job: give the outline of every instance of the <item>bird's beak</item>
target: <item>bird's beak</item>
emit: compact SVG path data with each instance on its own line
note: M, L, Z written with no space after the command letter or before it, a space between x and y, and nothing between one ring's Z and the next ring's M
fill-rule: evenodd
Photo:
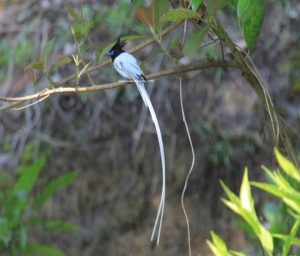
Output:
M111 56L111 52L109 51L107 51L106 54L110 56Z

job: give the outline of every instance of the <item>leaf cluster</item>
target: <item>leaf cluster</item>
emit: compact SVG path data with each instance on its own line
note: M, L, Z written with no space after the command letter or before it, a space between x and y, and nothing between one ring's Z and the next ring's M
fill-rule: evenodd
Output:
M17 170L18 174L18 178L9 185L5 187L1 187L0 194L0 254L9 253L9 255L33 255L31 254L53 255L57 256L65 254L57 248L47 246L46 244L38 244L30 242L30 235L37 232L37 230L41 230L41 235L54 232L70 231L74 231L79 228L69 223L59 220L54 220L38 217L38 212L43 206L56 192L72 183L78 175L77 172L70 172L52 180L45 185L38 194L32 193L39 182L39 177L47 162L47 158L46 154L41 154L36 160L32 162L27 159L32 155L32 149L30 145L25 150L22 163Z
M250 232L256 237L264 251L268 255L275 255L279 254L285 256L290 255L291 251L295 252L299 252L300 242L299 234L300 216L300 173L293 163L286 158L275 148L275 155L280 167L278 170L272 171L265 167L263 169L269 179L268 182L249 182L247 169L245 169L239 196L235 195L223 182L220 183L229 199L222 199L225 205L242 218L250 229ZM257 212L254 206L254 200L251 191L251 187L256 187L276 197L280 200L286 211L282 212L272 208L272 212L265 212L268 223L261 223L257 215ZM212 231L212 241L207 242L214 255L247 255L240 252L233 252L227 249L225 242ZM288 220L289 225L282 224L283 219Z

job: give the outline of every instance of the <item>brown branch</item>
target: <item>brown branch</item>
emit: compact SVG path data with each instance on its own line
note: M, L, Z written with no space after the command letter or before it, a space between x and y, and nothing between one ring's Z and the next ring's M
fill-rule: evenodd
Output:
M222 33L216 33L219 38L224 41L230 50L233 55L237 65L242 72L242 75L254 91L260 100L263 104L270 118L270 123L273 131L275 142L276 147L280 141L282 143L286 151L296 165L300 167L300 162L297 157L295 150L289 138L288 133L286 127L284 123L281 119L275 108L272 100L267 90L265 85L251 59L244 51L239 49L234 43L223 28L219 22L215 21L215 26L216 30Z
M61 87L48 89L48 88L40 92L31 95L20 97L0 97L0 101L11 102L18 103L22 103L33 100L38 100L44 97L49 96L54 94L73 93L82 93L98 91L103 90L110 89L122 86L131 82L127 81L123 81L119 82L116 82L92 86L80 87ZM180 75L180 74L192 71L207 69L215 67L232 68L237 67L236 62L216 61L211 61L211 62L191 64L192 65L180 65L175 68L150 74L146 76L147 80L150 80L167 76L174 75ZM9 107L4 106L4 110L7 110Z

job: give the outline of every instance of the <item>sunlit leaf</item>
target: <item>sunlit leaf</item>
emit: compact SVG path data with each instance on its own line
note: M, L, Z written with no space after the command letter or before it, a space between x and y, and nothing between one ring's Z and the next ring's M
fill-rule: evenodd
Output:
M239 198L232 192L231 191L226 185L223 181L220 181L220 183L224 191L232 203L233 202L235 204L239 204Z
M244 253L230 250L230 253L234 256L248 256Z
M254 212L254 203L251 194L250 186L248 178L248 171L246 167L245 169L243 179L240 191L240 198L242 207L246 210L250 212Z
M274 151L276 158L279 164L283 171L291 177L299 182L300 182L300 173L298 169L297 169L293 163L286 158L275 148Z
M255 182L251 182L251 186L252 185L259 188L264 190L278 197L282 200L293 209L298 213L300 213L300 193L295 193L295 191L283 191L281 190L276 186L263 183Z
M245 170L243 181L240 192L240 198L237 198L224 183L220 183L230 200L222 199L225 205L226 205L233 211L242 217L251 227L260 241L264 249L271 255L273 248L273 240L271 234L263 226L259 221L254 208L253 204L253 199L250 192L250 188L248 179L247 170Z
M210 241L208 239L206 242L213 254L213 255L218 256L222 256L215 245Z
M214 232L210 232L211 234L212 239L214 244L215 244L218 249L224 253L227 253L228 249L227 251L227 247L224 241L217 235Z
M276 238L278 238L285 241L288 239L288 235L276 234L271 235ZM300 239L295 237L292 239L292 244L298 247L300 247Z
M290 250L292 243L292 242L296 235L299 229L300 222L298 219L294 224L290 232L290 233L285 241L283 248L282 256L283 254L283 256L287 256Z

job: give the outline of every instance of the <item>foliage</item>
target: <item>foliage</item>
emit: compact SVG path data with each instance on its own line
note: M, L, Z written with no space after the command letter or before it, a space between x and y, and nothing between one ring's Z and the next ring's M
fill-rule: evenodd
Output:
M221 184L228 198L222 200L231 210L240 215L250 228L249 233L253 234L260 243L264 251L268 255L281 255L285 256L290 255L292 248L294 253L299 252L300 242L299 234L300 216L300 177L299 170L295 167L293 163L286 158L275 148L275 155L281 169L272 171L265 167L263 168L269 180L268 182L249 182L248 177L248 170L245 169L239 197L234 194L222 181ZM251 186L259 188L276 197L281 201L284 211L280 211L278 206L268 203L264 211L269 229L265 227L266 225L261 223L257 216L257 212L254 206L254 200L251 191ZM216 234L212 233L212 242L207 242L214 255L243 255L245 254L228 251L225 243Z
M38 212L47 200L51 198L56 192L72 183L77 176L77 172L70 172L59 177L45 184L39 193L35 194L33 191L39 182L39 176L46 163L46 155L41 154L34 162L30 163L29 158L33 153L29 145L25 150L22 162L18 169L18 177L15 182L10 176L6 176L10 182L8 186L1 183L0 192L0 250L1 254L6 253L10 255L31 255L34 253L41 255L56 255L54 256L65 255L58 248L54 248L43 244L35 244L29 241L31 234L36 231L38 227L41 229L41 234L52 232L71 231L77 230L77 226L58 220L53 220L45 218L37 217Z

